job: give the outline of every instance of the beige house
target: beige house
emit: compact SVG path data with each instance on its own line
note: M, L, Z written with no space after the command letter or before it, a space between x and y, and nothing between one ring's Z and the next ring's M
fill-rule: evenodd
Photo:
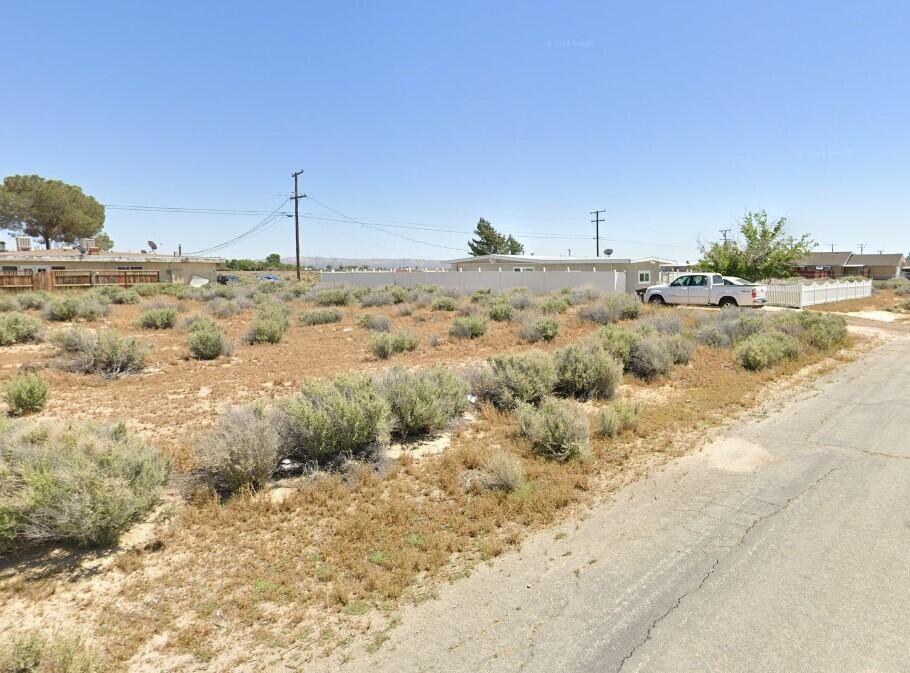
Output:
M838 278L846 276L861 276L877 280L886 280L900 276L907 265L905 256L901 253L883 254L854 254L848 251L815 251L794 263L796 273L807 278Z
M518 273L555 271L566 272L616 271L625 273L627 292L634 292L660 282L661 267L673 265L675 261L653 257L637 259L626 259L602 257L552 257L528 255L483 255L447 260L451 270L465 272Z
M78 271L127 272L134 271L157 272L160 282L189 283L193 277L201 277L211 281L215 281L217 265L224 260L216 257L201 257L148 253L101 251L82 252L78 249L59 248L47 250L41 249L30 250L0 251L0 272Z

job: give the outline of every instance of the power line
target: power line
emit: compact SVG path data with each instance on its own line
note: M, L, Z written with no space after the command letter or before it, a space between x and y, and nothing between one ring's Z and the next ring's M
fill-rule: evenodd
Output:
M220 244L203 249L186 253L192 255L210 253L222 249L242 240L258 233L267 228L270 224L274 224L273 220L286 203L291 200L288 196L279 206L272 211L262 220L253 227L246 231Z
M109 204L101 204L107 209L128 211L149 212L160 212L182 214L202 214L225 215L241 215L248 216L269 214L269 211L261 210L249 210L206 208L182 207L160 206Z

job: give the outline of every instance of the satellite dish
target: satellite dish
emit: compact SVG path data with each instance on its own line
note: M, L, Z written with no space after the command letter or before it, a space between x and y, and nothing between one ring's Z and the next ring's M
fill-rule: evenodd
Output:
M152 251L156 251L158 247L158 246L154 241L148 240L150 241L147 241L149 247Z
M610 256L613 254L614 250L610 248L608 248L603 251L606 256Z

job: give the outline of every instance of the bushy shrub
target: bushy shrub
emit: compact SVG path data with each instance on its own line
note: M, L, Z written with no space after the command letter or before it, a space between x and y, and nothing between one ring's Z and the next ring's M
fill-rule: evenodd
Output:
M307 311L301 314L299 319L302 325L308 326L335 323L341 321L343 316L342 312L336 308L323 308Z
M50 386L44 378L35 374L14 375L4 386L4 396L9 408L9 414L13 416L20 416L41 411L45 407L49 394Z
M492 290L489 288L481 288L476 290L471 294L470 299L471 302L477 304L485 304L489 303L492 297Z
M625 400L617 400L611 404L601 409L597 418L597 430L600 435L606 437L614 437L628 430L633 431L638 427L640 412L639 404Z
M400 437L405 437L437 431L445 427L451 419L465 411L468 404L467 397L468 387L466 382L442 366L412 371L393 367L379 382L379 387L390 407L393 419L393 429Z
M0 296L0 312L16 311L20 309L19 303L14 297L8 296Z
M521 487L525 482L525 474L522 462L517 456L502 450L498 450L491 453L483 463L483 485L490 490L497 490L507 492L511 492Z
M351 298L351 294L349 290L342 288L319 288L314 290L309 294L309 298L316 304L320 306L342 306L348 303Z
M223 330L215 324L198 323L191 328L187 337L188 348L193 358L200 360L214 360L221 356L229 356L233 351L233 345L227 338Z
M527 319L523 322L519 332L521 339L529 343L535 343L541 341L549 342L555 339L559 331L559 324L556 319L548 317L537 317Z
M546 314L561 314L568 310L569 306L569 302L563 298L551 298L537 305L537 309Z
M589 438L589 424L583 408L574 401L548 397L542 400L538 409L529 404L522 404L515 413L520 435L528 439L534 452L549 459L563 461L577 457L587 450Z
M161 307L147 310L141 314L137 321L137 325L142 328L149 329L171 329L176 325L178 314L177 309L172 307Z
M615 358L622 363L625 369L628 370L634 345L642 338L642 334L617 325L607 325L599 330L595 336L608 352Z
M447 296L439 296L431 300L430 308L435 311L455 311L457 308L457 303L454 298Z
M732 343L732 338L729 333L716 323L708 323L697 328L694 334L695 339L700 343L717 348L722 348L729 347Z
M596 340L588 340L567 346L556 351L553 357L557 378L556 390L563 394L583 398L591 398L608 399L612 398L618 385L622 382L623 365L615 358Z
M385 306L396 303L395 298L390 292L382 290L373 290L360 299L363 308Z
M488 311L488 315L490 319L499 322L504 322L512 320L514 314L514 310L510 303L496 302L490 305Z
M847 334L846 321L844 317L828 314L803 312L803 326L806 331L805 341L815 349L823 351L827 351L841 344L846 340Z
M218 319L226 319L238 315L241 311L241 306L236 300L228 299L221 297L216 297L207 303L206 310Z
M118 305L133 304L138 304L141 299L140 295L135 289L116 286L107 286L98 288L92 291L104 302Z
M368 348L374 356L380 359L386 359L396 353L407 352L415 350L419 344L419 338L403 331L393 335L383 332L372 334L368 341Z
M35 630L16 636L10 635L0 647L0 673L101 673L109 670L102 657L91 648L87 643L76 637L59 637L49 638Z
M298 394L279 403L276 414L282 447L282 455L300 460L330 461L348 454L357 455L387 445L390 436L391 415L389 406L369 377L364 375L340 376L329 382L314 380L306 382Z
M16 295L16 299L21 309L25 310L42 309L49 296L43 292L25 292Z
M750 336L741 341L734 350L734 361L745 369L754 370L760 370L774 366L787 359L797 357L800 353L798 340L790 335L777 331L764 331Z
M397 313L399 316L404 317L411 316L413 313L413 308L410 304L402 303L398 306Z
M511 292L508 296L508 302L515 310L526 310L534 306L535 301L531 294L527 290L517 289Z
M585 285L576 288L572 288L568 293L568 300L573 305L587 304L595 302L603 296L603 292L599 289L590 285Z
M262 407L255 406L231 410L222 415L213 431L194 448L197 460L207 482L220 492L232 493L242 488L258 489L268 483L278 464L281 443L276 424Z
M245 338L246 342L252 344L268 343L273 344L278 344L290 327L290 311L286 306L278 304L267 304L260 307L257 312L257 316L251 324Z
M486 365L472 373L472 386L475 394L479 399L488 400L500 409L513 409L521 402L535 404L552 393L557 382L556 370L552 360L547 354L537 351L530 351L522 354L493 356L488 359Z
M475 315L457 317L453 321L449 330L449 335L453 337L472 339L477 338L485 334L487 329L487 321L481 316Z
M661 311L645 316L639 321L639 325L650 329L661 334L672 335L680 334L683 330L683 323L679 315L669 312Z
M883 280L873 280L873 287L878 290L890 289L899 290L905 290L910 289L910 281L904 278L899 277Z
M73 321L79 319L91 322L95 321L109 313L110 309L109 305L91 297L64 296L50 300L45 306L45 316L48 320L57 321Z
M357 322L358 326L370 331L381 332L388 332L391 328L391 319L387 316L379 314L363 314L358 317Z
M643 337L632 346L628 369L633 374L645 380L650 380L669 373L673 364L673 356L664 339L654 334Z
M55 363L60 368L74 372L88 374L98 374L105 378L113 378L121 375L138 373L144 370L149 348L132 337L124 337L111 330L98 333L76 328L66 330L59 330L52 335L51 340L65 355Z
M160 489L169 478L170 462L156 450L130 434L122 423L104 428L88 424L69 424L65 425L16 423L0 428L0 549L9 549L39 542L61 542L82 545L108 545L116 542L121 532L147 512L157 501Z
M605 298L594 304L585 306L580 309L578 314L581 319L605 325L624 320L635 319L639 317L641 310L641 303L637 298L624 294L617 294Z
M144 283L133 286L133 289L142 297L160 296L164 295L176 298L182 298L187 292L187 286L179 283L160 282L162 283Z
M39 341L42 339L42 326L40 321L25 314L16 312L0 314L0 346L5 346L20 343Z
M688 364L694 355L695 349L695 345L693 341L681 334L677 334L672 336L665 336L661 339L662 343L669 353L673 364L681 365Z

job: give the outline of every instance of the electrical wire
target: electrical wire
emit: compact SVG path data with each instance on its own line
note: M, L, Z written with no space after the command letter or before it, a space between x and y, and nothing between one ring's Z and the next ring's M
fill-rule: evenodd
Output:
M240 241L250 237L266 229L270 224L274 224L274 221L279 212L291 199L288 197L262 220L253 227L246 231L222 243L204 249L185 253L191 255L206 254L214 252L230 246ZM282 212L279 216L285 216Z

